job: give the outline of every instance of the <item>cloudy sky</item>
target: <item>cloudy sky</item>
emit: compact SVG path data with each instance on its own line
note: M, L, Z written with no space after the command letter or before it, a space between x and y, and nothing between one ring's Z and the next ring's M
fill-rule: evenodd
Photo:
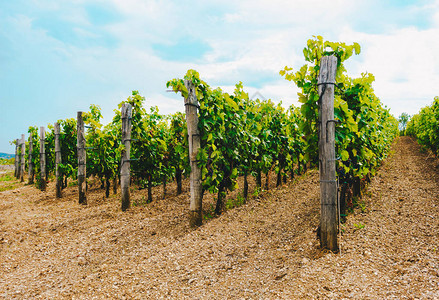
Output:
M166 82L170 79L183 76L188 68L196 69L209 84L230 91L235 83L242 81L250 95L260 92L264 97L283 102L286 106L297 103L297 88L279 76L279 70L287 65L297 69L304 63L302 52L307 40L314 35L321 35L327 40L360 43L363 51L347 63L348 72L353 78L366 71L375 74L375 93L396 117L403 112L414 114L422 107L430 104L439 93L439 0L418 1L402 0L332 0L241 0L184 1L134 0L16 0L0 2L0 152L14 153L14 149L8 142L27 132L29 126L45 126L59 119L75 117L77 111L87 111L90 104L100 105L106 122L110 120L118 103L128 97L132 90L138 90L147 98L147 106L158 106L162 114L183 110L183 102L180 96L166 92Z

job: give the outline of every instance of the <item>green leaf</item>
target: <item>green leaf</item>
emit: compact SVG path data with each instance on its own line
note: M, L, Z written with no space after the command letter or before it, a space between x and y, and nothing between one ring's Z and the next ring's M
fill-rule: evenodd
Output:
M227 96L225 98L227 103L231 106L232 106L235 111L238 111L239 109L239 107L234 100Z
M347 161L349 158L349 153L345 150L343 150L340 155L341 155L342 162L343 161Z

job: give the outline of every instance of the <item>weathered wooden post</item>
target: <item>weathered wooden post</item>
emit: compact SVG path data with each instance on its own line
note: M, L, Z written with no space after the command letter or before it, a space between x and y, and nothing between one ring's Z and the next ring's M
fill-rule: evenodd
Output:
M86 158L85 141L84 124L82 116L82 112L77 112L77 144L78 166L78 184L79 200L79 204L87 205L86 192Z
M176 168L176 175L177 191L177 195L183 194L182 193L182 171L178 165Z
M120 173L121 179L120 178L121 189L122 207L122 211L126 211L130 206L130 195L129 191L130 183L130 155L131 133L131 128L132 106L128 103L124 103L121 108L122 130L122 142L124 146L124 149L122 153L121 164L121 169Z
M22 134L21 142L20 165L20 181L23 182L24 182L25 164L25 136L26 135Z
M15 166L14 175L18 180L19 176L19 159L20 161L19 152L19 139L16 139L15 157L14 168Z
M45 129L44 127L40 127L40 180L39 184L40 186L40 190L45 191L46 189L46 162L45 143Z
M117 175L115 175L113 179L113 194L117 194Z
M60 171L61 157L60 135L60 125L57 121L54 125L55 143L55 165L56 185L56 198L61 198L62 196L62 175Z
M30 134L29 139L29 146L28 165L28 184L33 184L34 182L34 167L32 159L33 159L32 155L33 149L33 143L32 134Z
M337 232L337 190L335 150L335 131L334 108L334 89L337 66L337 58L334 56L324 56L321 60L320 71L318 79L318 88L320 97L319 110L319 159L320 179L321 201L320 236L321 246L332 251L338 251Z
M198 128L198 117L197 113L198 103L194 84L189 80L185 80L184 83L189 95L184 99L187 125L188 132L189 154L191 170L190 177L190 192L191 196L190 203L190 226L194 227L202 225L202 196L201 169L197 164L197 156L200 146L200 132Z

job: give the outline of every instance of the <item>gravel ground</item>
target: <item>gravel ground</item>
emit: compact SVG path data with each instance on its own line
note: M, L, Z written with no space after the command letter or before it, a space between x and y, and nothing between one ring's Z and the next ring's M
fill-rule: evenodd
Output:
M362 200L362 208L357 208L342 226L341 253L336 254L320 250L315 231L319 221L319 198L318 171L312 170L294 181L254 197L245 205L228 211L219 217L205 221L203 226L195 230L188 228L187 211L189 198L187 182L184 187L185 193L179 196L171 194L175 187L171 184L166 200L160 200L160 186L154 190L155 201L147 206L144 202L146 191L132 191L134 202L138 204L125 213L120 212L119 194L104 200L102 190L92 188L88 194L88 206L76 204L77 194L75 187L66 189L63 199L55 199L53 183L49 183L48 191L43 193L30 186L17 183L18 188L0 193L0 299L439 299L439 163L435 158L419 151L419 147L411 138L403 137L394 145L392 153L370 184ZM214 198L206 195L205 209L209 210Z
M3 174L7 173L7 172L15 169L14 165L0 165L0 174Z

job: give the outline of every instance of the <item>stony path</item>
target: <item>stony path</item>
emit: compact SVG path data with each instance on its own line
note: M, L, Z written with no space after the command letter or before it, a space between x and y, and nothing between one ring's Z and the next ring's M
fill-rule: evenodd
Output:
M0 193L0 299L285 299L439 299L439 169L437 160L419 152L419 146L409 138L400 138L391 155L372 181L362 201L362 207L349 216L342 228L341 254L326 253L319 250L315 232L319 220L318 175L316 171L310 171L298 181L262 194L245 205L227 212L220 217L207 221L197 230L187 229L187 194L155 202L147 206L136 206L126 213L120 212L118 196L103 201L101 192L90 192L88 207L77 206L74 188L70 189L62 200L53 199L53 190L43 194L28 186ZM136 192L134 196L142 200L142 193Z
M328 255L312 262L307 268L306 278L314 282L314 288L305 295L314 297L323 296L323 298L386 299L439 299L439 166L437 160L419 151L419 147L410 137L402 137L393 149L393 153L373 179L363 199L364 209L357 209L355 214L351 215L344 226L345 233L342 238L342 255ZM316 282L324 282L323 289Z

